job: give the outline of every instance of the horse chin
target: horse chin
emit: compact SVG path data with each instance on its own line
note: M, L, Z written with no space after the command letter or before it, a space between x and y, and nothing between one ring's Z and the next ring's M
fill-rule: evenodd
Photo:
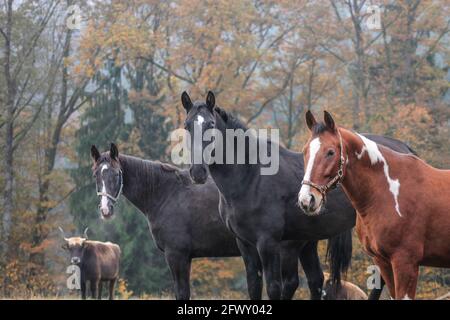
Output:
M196 178L198 179L192 178L193 183L196 184L205 184L205 183L207 179L205 178Z
M206 167L202 166L192 166L189 171L191 179L192 180L194 184L203 184L207 181L208 175Z
M317 216L321 214L321 212L322 206L319 206L317 207L313 210L304 210L304 213L308 216Z

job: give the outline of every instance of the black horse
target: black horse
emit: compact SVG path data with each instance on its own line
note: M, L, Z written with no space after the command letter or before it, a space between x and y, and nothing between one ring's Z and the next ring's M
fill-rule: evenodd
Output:
M218 212L219 194L212 180L208 178L204 185L193 184L188 172L168 164L140 159L135 157L119 154L117 147L112 143L109 151L101 154L94 145L91 149L91 155L94 161L93 170L97 186L97 193L100 198L100 211L103 218L109 218L113 216L115 204L123 191L124 196L147 217L151 233L159 249L163 251L175 283L176 299L190 299L189 282L191 259L201 257L241 257L240 251L244 252L244 262L246 269L249 295L251 299L261 299L262 287L262 268L256 248L235 238L226 228ZM318 258L317 253L317 241L300 246L296 241L284 241L281 246L281 255L283 262L283 296L291 299L298 286L298 258L304 268L309 284L322 275L321 270L317 271Z
M351 258L351 230L355 224L355 211L340 188L330 192L323 214L315 216L307 216L297 207L297 196L304 173L303 156L279 146L279 171L273 175L261 175L262 165L259 154L257 164L237 164L237 138L231 139L223 138L221 162L215 161L205 164L203 155L200 163L195 163L194 153L199 150L203 152L211 143L202 140L200 145L194 137L195 130L201 130L202 137L207 129L216 129L226 138L228 129L234 130L238 129L247 130L235 117L215 106L215 98L213 93L209 92L205 102L199 101L193 103L187 93L183 92L181 100L187 114L185 125L191 136L191 161L190 174L195 183L205 183L209 171L220 192L219 211L228 228L240 239L256 247L262 263L263 271L267 286L267 292L270 299L279 299L281 295L280 244L284 240L316 241L322 239L335 239L335 251L330 253L333 281L339 283L340 273L348 268ZM401 143L394 144L391 139L371 136L375 141L382 144L401 145L400 151L410 152L409 148ZM249 148L251 138L245 137L245 160L250 159ZM227 150L233 150L234 163L230 164L227 160ZM322 291L323 275L317 288ZM268 140L267 150L271 150L272 141ZM376 298L381 290L376 290L372 296ZM214 157L219 153L216 148Z

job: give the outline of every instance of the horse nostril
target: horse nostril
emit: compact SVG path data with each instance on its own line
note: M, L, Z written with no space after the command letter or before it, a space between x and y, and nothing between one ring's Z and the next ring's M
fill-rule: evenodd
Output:
M301 206L304 211L307 211L308 207L307 205L302 202L301 201Z
M103 216L105 216L109 215L109 209L103 208L100 209Z
M316 203L314 195L312 193L311 195L310 204L310 208L313 208L315 205L315 201Z

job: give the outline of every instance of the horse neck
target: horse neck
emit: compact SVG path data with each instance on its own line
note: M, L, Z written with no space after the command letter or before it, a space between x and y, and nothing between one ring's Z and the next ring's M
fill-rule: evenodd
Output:
M345 192L351 201L356 210L361 213L365 212L365 209L370 207L377 203L377 199L382 192L374 192L374 190L379 190L376 185L377 177L379 174L383 174L381 169L378 166L374 167L371 163L366 150L364 151L365 146L360 137L354 133L348 130L340 128L341 135L342 135L345 152L346 164L344 172L344 177L342 184Z
M124 155L120 155L120 162L122 167L123 177L123 193L126 198L143 213L148 216L150 220L154 219L158 213L160 204L164 202L169 195L168 188L170 188L170 183L166 183L168 179L167 177L162 177L162 172L158 163Z
M241 193L241 189L245 189L247 185L247 181L251 181L251 179L255 174L259 174L260 164L237 164L235 160L232 164L226 164L226 160L227 152L226 154L227 144L233 143L234 152L235 158L237 153L237 147L235 141L227 141L226 136L226 130L230 129L234 130L241 129L245 132L246 128L239 128L224 122L220 115L216 115L216 123L218 123L217 129L221 132L223 139L223 164L215 164L209 165L211 175L219 189L223 194L227 194L231 189L225 186L225 184L233 183L234 187L232 188L233 193ZM248 151L245 147L246 157L244 158L248 159Z

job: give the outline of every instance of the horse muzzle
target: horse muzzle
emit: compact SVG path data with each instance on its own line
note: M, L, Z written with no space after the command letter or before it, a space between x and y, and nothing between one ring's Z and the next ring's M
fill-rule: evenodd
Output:
M109 204L105 207L101 207L99 208L101 216L105 219L109 219L113 216L114 212L113 206L110 204Z
M314 195L313 193L309 192L305 193L305 192L300 191L298 198L298 203L299 207L303 210L305 214L310 216L317 215L320 213L321 208L323 200L321 195Z
M203 165L194 165L190 168L189 172L192 179L195 184L203 184L206 182L208 175L208 173L206 167Z

